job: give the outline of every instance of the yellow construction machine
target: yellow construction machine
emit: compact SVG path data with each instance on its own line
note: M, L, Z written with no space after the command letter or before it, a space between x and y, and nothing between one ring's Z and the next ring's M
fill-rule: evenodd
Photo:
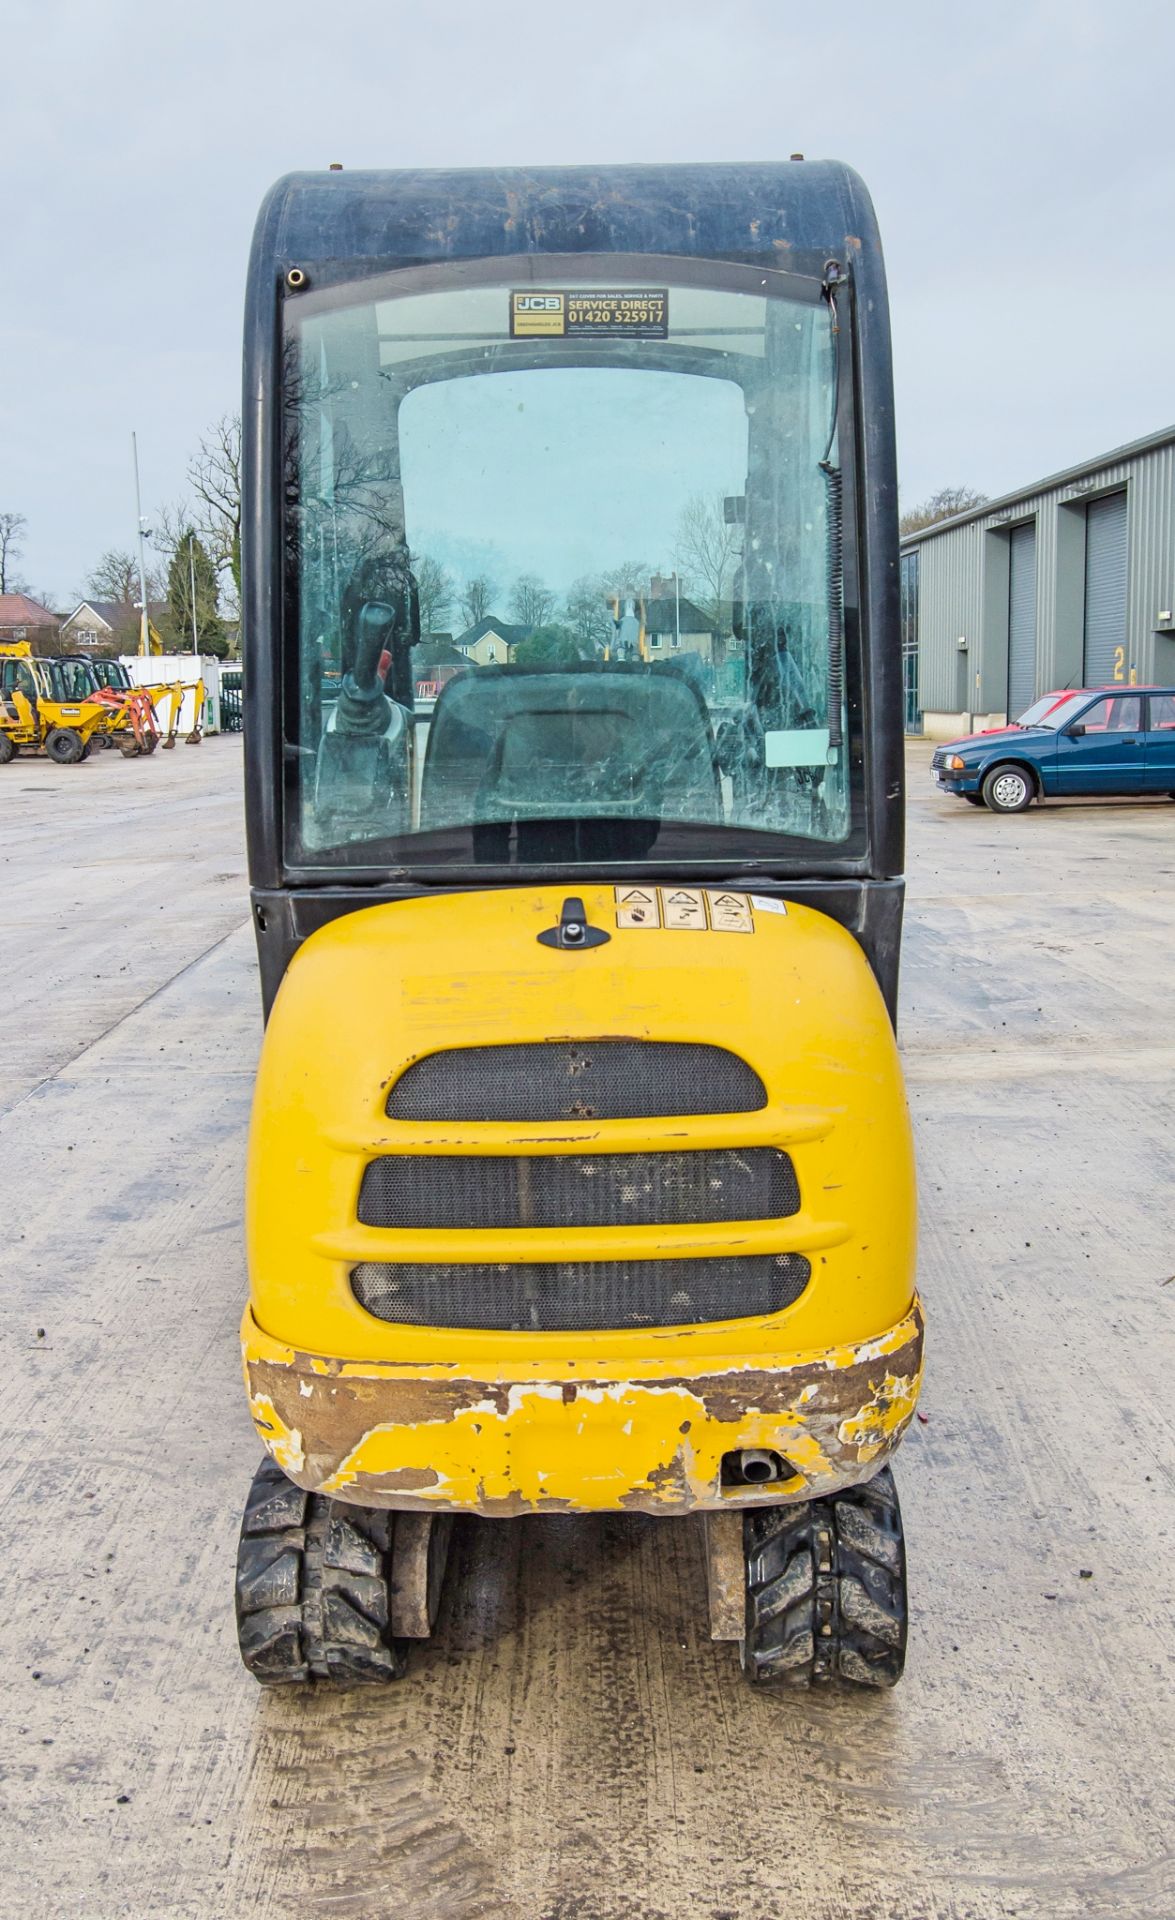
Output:
M273 189L256 227L246 314L245 455L246 784L254 914L267 1019L248 1155L245 1383L265 1455L244 1509L235 1589L241 1656L261 1683L391 1681L435 1623L450 1517L635 1513L704 1529L711 1635L737 1643L752 1684L891 1686L902 1672L907 1634L905 1554L890 1459L914 1411L922 1370L911 1136L893 1027L903 899L902 679L890 345L880 242L866 189L845 166L796 164L294 175ZM417 708L418 576L427 562L481 583L532 618L504 625L492 596L457 643L467 664Z
M198 745L202 743L205 685L201 676L195 682L161 682L144 685L104 689L98 696L108 708L110 738L119 742L122 753L126 756L174 748L178 736L184 699L190 692L193 696L194 723L184 737L186 744ZM160 725L163 713L166 717L165 724Z
M86 757L94 745L118 746L126 758L175 746L185 694L194 695L194 723L185 737L187 744L200 744L203 736L204 680L135 686L120 663L98 662L84 655L34 657L28 642L0 643L0 765L22 750L46 753L59 764L72 764ZM160 712L166 713L166 727L160 725Z
M20 751L44 752L58 764L73 764L88 756L94 737L106 727L107 708L87 690L79 693L61 661L34 656L28 641L0 643L0 765L9 761Z

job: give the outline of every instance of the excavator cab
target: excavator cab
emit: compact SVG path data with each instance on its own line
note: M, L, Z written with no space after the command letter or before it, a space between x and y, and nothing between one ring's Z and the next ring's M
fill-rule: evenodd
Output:
M244 498L245 756L252 897L266 1019L248 1156L245 1383L265 1456L245 1505L235 1585L241 1656L261 1683L392 1681L434 1623L451 1519L632 1511L703 1528L712 1637L737 1642L752 1684L891 1686L901 1674L906 1640L905 1552L890 1458L914 1410L922 1371L911 1138L893 1030L903 895L902 693L890 349L881 244L863 183L839 163L291 175L270 192L255 233L246 308Z
M76 684L95 692L101 692L104 688L116 693L126 693L132 690L134 684L124 663L118 659L108 659L87 654L59 656L63 665L69 664L76 676Z
M132 691L134 685L124 662L119 659L96 659L91 662L97 678L99 687L106 687L115 692L127 693Z

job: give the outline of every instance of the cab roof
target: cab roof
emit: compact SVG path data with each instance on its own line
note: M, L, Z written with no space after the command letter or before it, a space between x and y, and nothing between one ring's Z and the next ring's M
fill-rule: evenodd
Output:
M719 258L787 269L796 255L881 256L869 192L855 171L839 161L475 169L296 172L279 179L260 212L253 248L288 263L359 261L396 265L533 253L650 253Z

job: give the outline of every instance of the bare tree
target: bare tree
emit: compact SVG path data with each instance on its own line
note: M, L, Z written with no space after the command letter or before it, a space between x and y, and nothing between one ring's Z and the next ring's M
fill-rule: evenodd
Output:
M151 517L152 527L151 544L169 560L181 538L194 526L195 517L191 505L183 500L156 507Z
M0 512L0 593L19 590L12 575L13 562L24 553L24 533L27 526L26 516L17 512Z
M686 577L694 596L716 632L722 630L742 546L742 528L726 522L724 495L697 494L686 502L678 521L675 554L680 574Z
M619 595L622 599L628 597L637 599L648 590L652 570L647 561L627 559L615 565L603 575L607 596Z
M497 588L493 580L480 574L466 581L459 596L459 605L470 628L486 616Z
M413 569L417 585L422 635L439 630L450 612L454 592L452 579L443 566L431 556L423 555L415 557Z
M541 626L548 620L554 606L556 597L536 575L524 574L516 580L511 592L510 603L511 610L518 623L529 628Z
M190 462L188 478L197 502L197 523L218 573L230 575L236 597L239 601L241 578L241 423L239 415L226 414L202 438L199 451Z
M582 576L573 583L567 594L565 604L566 620L576 640L589 657L593 651L607 644L613 636L614 627L610 599L614 590L611 576Z
M901 535L910 534L969 510L986 504L988 496L969 487L945 487L928 498L925 502L902 515L899 523Z
M136 554L126 550L111 549L104 553L85 582L85 596L132 609L140 597L139 563ZM150 566L147 570L146 582L149 601L163 598L165 589L158 567Z

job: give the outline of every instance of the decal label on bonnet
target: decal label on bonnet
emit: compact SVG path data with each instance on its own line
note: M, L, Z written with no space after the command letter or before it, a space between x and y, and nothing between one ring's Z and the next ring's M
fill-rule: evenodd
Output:
M724 892L706 894L711 926L716 931L751 933L755 930L747 896L741 893Z
M683 888L666 889L659 889L663 907L665 928L680 930L696 929L705 931L707 924L704 893L700 890Z
M786 913L783 902L750 897L740 892L632 885L614 888L617 929L655 928L752 934L755 930L751 906L756 905L769 912Z
M634 885L615 889L616 913L616 924L619 929L649 926L656 927L660 926L660 917L657 888Z

